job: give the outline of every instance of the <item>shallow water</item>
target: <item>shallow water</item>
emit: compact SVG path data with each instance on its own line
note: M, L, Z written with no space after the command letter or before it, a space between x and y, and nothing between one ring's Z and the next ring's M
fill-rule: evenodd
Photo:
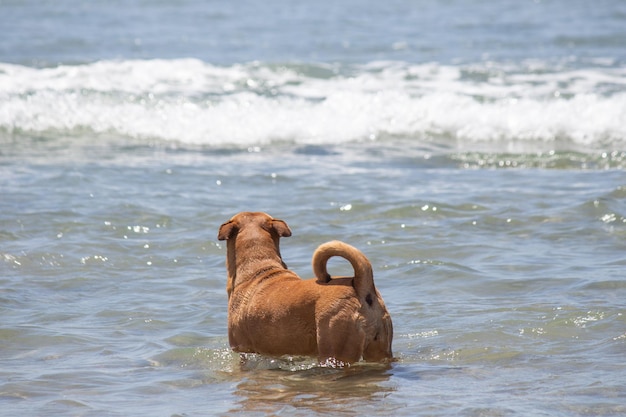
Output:
M78 160L51 152L45 162L21 156L19 165L3 157L3 212L3 371L2 399L8 409L88 415L147 414L192 415L210 412L302 413L485 414L616 414L624 411L623 358L626 340L624 311L626 234L624 175L621 170L485 169L433 168L430 162L405 157L355 158L355 152L327 147L313 152L297 148L255 152L186 151L135 147L133 163L128 163L128 149L104 149ZM286 263L303 276L310 276L310 255L317 244L338 237L361 248L375 266L376 282L394 319L396 361L389 368L365 365L344 371L312 367L311 361L278 364L267 358L255 358L243 368L226 343L225 249L216 239L217 227L233 213L250 206L287 220L295 234L281 245Z
M545 2L393 2L352 9L349 4L271 5L140 2L127 4L67 2L0 2L0 23L6 32L0 41L0 403L8 414L106 416L131 415L448 415L489 416L620 415L626 413L626 306L626 156L623 5L619 2ZM394 362L389 365L359 364L343 370L317 366L311 358L240 357L229 350L226 334L225 247L216 239L219 225L241 210L262 210L287 221L294 235L281 241L284 261L303 277L311 277L310 256L319 243L338 238L360 248L373 263L376 284L394 320ZM350 274L345 263L331 262L333 274ZM35 20L42 32L31 31Z

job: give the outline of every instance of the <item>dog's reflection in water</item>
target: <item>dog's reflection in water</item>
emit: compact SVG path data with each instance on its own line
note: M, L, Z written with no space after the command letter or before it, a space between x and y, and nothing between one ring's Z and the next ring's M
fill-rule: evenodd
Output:
M391 372L391 365L378 363L360 363L344 367L320 366L314 358L296 358L290 357L272 358L254 354L242 354L240 381L237 385L234 394L239 397L238 408L230 411L236 412L259 413L266 415L299 412L310 415L320 414L333 415L339 412L354 414L367 414L375 410L388 410L384 406L384 399L396 389L389 383Z

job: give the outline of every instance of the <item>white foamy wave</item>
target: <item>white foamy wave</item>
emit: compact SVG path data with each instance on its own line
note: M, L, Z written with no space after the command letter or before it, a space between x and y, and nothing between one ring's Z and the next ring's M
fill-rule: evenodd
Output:
M444 137L462 142L550 141L563 140L581 145L623 146L626 138L626 69L601 66L584 69L555 69L539 63L510 66L491 64L457 66L379 62L346 68L320 65L271 66L256 63L221 67L190 59L186 60L103 61L92 64L39 69L0 63L0 131L26 134L48 132L69 135L79 132L107 133L135 138L148 138L214 146L247 146L279 141L314 144L376 139L381 137L430 138Z

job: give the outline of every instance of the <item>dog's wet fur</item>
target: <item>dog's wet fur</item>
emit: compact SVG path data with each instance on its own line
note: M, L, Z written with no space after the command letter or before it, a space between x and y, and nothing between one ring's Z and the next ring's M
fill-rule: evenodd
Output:
M237 352L266 354L275 356L286 355L316 356L321 363L332 361L348 364L360 361L386 362L392 359L392 347L393 330L391 318L379 293L374 284L371 264L359 250L343 242L333 241L320 245L314 253L312 261L315 278L304 280L287 268L280 254L279 238L291 236L291 231L285 222L262 212L243 212L234 216L219 228L218 239L227 241L228 334L230 346ZM348 259L354 270L354 277L332 278L327 271L327 262L333 255Z

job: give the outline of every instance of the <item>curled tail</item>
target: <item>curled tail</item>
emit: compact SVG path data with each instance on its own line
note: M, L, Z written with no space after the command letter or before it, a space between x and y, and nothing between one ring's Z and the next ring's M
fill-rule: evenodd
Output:
M320 245L313 254L312 263L313 271L319 283L330 283L331 277L327 270L327 262L331 257L338 256L342 257L349 261L354 270L354 274L353 285L360 299L370 299L367 304L371 303L372 292L375 292L372 267L370 262L361 251L348 244L335 240Z

